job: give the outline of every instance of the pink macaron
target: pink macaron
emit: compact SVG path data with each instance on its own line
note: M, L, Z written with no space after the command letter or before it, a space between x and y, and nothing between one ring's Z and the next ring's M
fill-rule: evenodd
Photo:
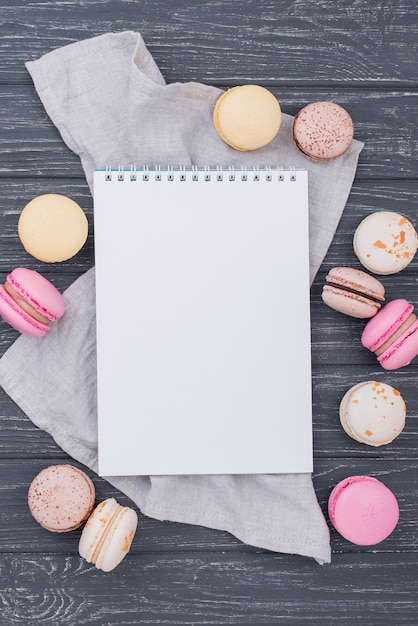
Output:
M93 483L86 473L76 467L66 464L49 466L44 469L33 479L28 492L28 502L29 508L35 520L44 528L52 532L67 532L77 529L87 518L93 509L95 498L95 491Z
M341 106L333 102L323 101L309 104L300 110L295 117L292 130L294 143L296 147L303 155L311 160L319 162L327 162L342 156L347 150L351 144L354 132L353 122L348 112Z
M404 299L397 299L387 303L366 325L363 331L361 339L363 346L376 354L378 362L385 370L394 370L408 365L418 354L418 321L415 314L413 305Z
M326 278L326 283L323 288L322 295L322 300L331 308L342 313L355 318L367 319L373 317L381 307L384 300L385 289L381 282L374 277L360 270L347 267L337 267L330 270Z
M339 534L352 543L364 546L369 546L377 544L385 540L394 531L399 519L399 505L392 491L377 479L366 476L352 476L343 480L335 486L330 495L328 503L328 510L330 521Z
M43 337L50 329L50 324L61 318L65 311L64 299L58 290L46 279L36 271L24 268L16 268L8 275L4 285L0 285L0 314L3 319L21 333L36 337Z

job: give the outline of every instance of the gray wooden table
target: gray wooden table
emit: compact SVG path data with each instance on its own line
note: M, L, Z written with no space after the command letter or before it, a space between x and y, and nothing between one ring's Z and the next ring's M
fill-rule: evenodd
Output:
M0 624L114 625L119 624L367 624L418 624L418 361L399 371L385 374L360 344L361 323L325 308L320 296L326 270L336 265L359 265L353 257L352 238L355 227L364 216L379 209L397 210L418 225L418 14L415 0L326 1L272 0L179 0L101 0L56 2L52 0L3 0L1 8L0 72L0 268L2 279L12 268L22 264L42 272L62 290L93 264L92 203L78 158L69 151L43 109L23 63L60 46L106 32L130 29L140 31L167 81L197 81L225 88L251 81L272 89L286 113L295 114L303 105L316 100L334 100L347 108L355 122L356 138L365 142L353 188L333 243L312 288L312 332L314 436L314 484L324 513L331 488L348 474L370 474L383 480L397 495L401 512L400 523L390 538L373 548L355 547L331 530L332 564L321 567L312 560L296 556L279 555L245 546L228 534L198 527L157 521L141 516L137 540L126 561L111 574L104 575L78 558L76 533L55 536L38 527L29 514L26 501L27 488L35 474L48 464L71 461L46 433L39 431L0 389ZM74 260L48 268L25 255L17 237L17 220L24 203L40 193L59 192L74 198L86 209L90 223L89 242ZM372 449L350 440L339 425L338 404L345 390L359 380L382 379L402 390L409 411L405 432L385 449ZM418 306L418 258L404 272L384 279L388 299L403 296ZM130 505L127 498L90 472L100 498L113 496ZM18 334L0 320L0 350L2 355Z

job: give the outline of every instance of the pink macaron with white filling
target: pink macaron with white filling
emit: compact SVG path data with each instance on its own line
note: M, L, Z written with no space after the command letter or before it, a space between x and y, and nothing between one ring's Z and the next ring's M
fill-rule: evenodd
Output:
M36 337L42 337L49 332L51 323L56 321L62 317L65 311L65 303L61 294L49 281L36 271L25 268L16 268L8 275L4 285L0 285L0 314L3 319L21 333Z
M378 362L385 370L394 370L408 365L418 354L418 321L414 312L414 306L404 299L396 299L386 304L366 325L363 331L361 339L363 346L376 354Z
M372 477L366 476L351 476L339 482L331 492L328 503L328 510L330 521L339 534L352 543L364 546L371 546L382 542L394 531L399 519L399 506L396 498L390 489L380 481Z

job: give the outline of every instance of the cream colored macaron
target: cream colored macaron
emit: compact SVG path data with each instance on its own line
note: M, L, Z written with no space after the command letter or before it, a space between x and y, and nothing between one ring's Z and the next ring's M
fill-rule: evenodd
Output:
M50 263L68 260L78 253L86 241L88 232L88 223L85 213L77 203L69 198L58 194L45 194L32 199L22 210L18 223L18 233L21 241L26 251L38 260Z
M251 84L235 87L225 92L216 103L213 115L214 126L220 137L230 146L241 151L255 150L268 144L277 134L281 125L281 110L279 102L270 91L260 86Z
M346 433L356 441L375 447L391 443L404 429L406 416L406 407L405 402L400 392L388 384L375 381L365 381L355 385L347 391L341 401L340 408L340 421Z

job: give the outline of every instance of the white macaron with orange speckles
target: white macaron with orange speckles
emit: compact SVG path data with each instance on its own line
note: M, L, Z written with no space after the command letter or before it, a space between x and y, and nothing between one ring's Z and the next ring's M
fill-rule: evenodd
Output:
M109 572L118 566L129 552L136 531L138 518L136 513L132 508L120 506L114 498L109 498L97 505L84 526L79 543L79 554L83 558L105 572Z
M385 445L393 441L402 431L405 425L406 413L406 405L400 392L388 384L374 381L366 381L355 385L347 391L341 401L340 408L340 421L346 433L356 441L373 446Z

